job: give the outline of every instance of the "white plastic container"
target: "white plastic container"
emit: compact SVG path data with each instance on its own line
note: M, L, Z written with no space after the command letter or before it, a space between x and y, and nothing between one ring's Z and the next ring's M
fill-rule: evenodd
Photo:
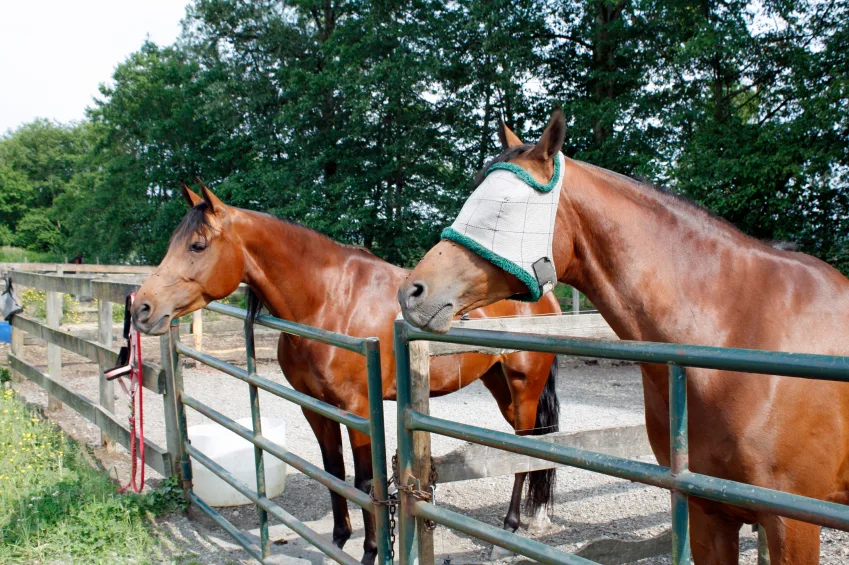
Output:
M254 490L256 489L256 476L254 462L254 448L251 443L216 423L189 426L188 433L192 446L223 467L239 480ZM214 474L199 462L192 460L193 491L209 505L216 507L245 505L252 502ZM266 482L266 496L271 497L279 496L285 490L286 464L266 452L264 458ZM262 436L285 448L285 422L278 419L262 418ZM236 421L248 429L252 428L252 418L243 418Z

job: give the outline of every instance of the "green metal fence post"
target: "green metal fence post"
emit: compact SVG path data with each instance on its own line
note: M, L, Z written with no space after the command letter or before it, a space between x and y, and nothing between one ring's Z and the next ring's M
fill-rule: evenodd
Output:
M253 321L248 317L245 322L246 361L248 375L256 375L256 359ZM249 384L253 434L255 438L262 436L262 431L258 387L254 384ZM266 486L264 466L264 450L254 445L257 493L260 498L266 498ZM269 557L270 551L267 511L257 505L260 527L260 545L263 558Z
M678 365L670 364L669 368L671 464L671 471L674 476L688 472L689 466L687 391L687 383L685 369ZM673 547L672 551L673 565L688 565L692 563L689 539L689 520L688 495L673 489L671 494L672 514Z
M386 448L383 403L383 388L379 339L369 338L364 342L363 351L366 361L367 368L369 411L369 419L371 434L371 454L373 471L372 486L374 497L381 501L388 501L388 482L386 460ZM375 514L379 563L391 565L392 561L392 550L390 534L389 508L384 504L376 504L375 509Z
M398 441L397 454L398 476L399 484L407 484L412 474L413 458L413 445L412 432L406 428L405 417L411 403L411 385L409 344L407 340L405 322L399 318L395 323L394 348L396 364L397 435ZM416 501L399 490L400 501L398 547L400 565L414 565L418 559L418 542L416 532L416 519L413 513L413 506Z
M170 436L177 433L179 440L179 451L180 473L184 494L187 500L191 500L190 494L192 487L192 471L191 462L185 445L189 443L187 432L187 425L185 411L185 407L182 402L183 388L182 366L176 346L180 341L179 320L174 319L169 327L168 362L170 366L169 375L170 385L166 384L166 395L170 395L168 402L173 404L173 412L175 416L177 429L167 429L166 433Z

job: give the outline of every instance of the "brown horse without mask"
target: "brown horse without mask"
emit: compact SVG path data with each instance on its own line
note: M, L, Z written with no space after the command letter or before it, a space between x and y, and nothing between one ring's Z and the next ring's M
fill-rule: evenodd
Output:
M553 251L558 280L572 285L586 294L621 339L840 355L849 354L849 280L827 264L808 255L776 249L743 233L688 201L620 175L590 165L567 159L555 224ZM689 369L690 468L700 473L841 503L849 503L849 384L814 380ZM518 280L462 246L444 239L426 254L398 294L408 322L433 331L445 332L453 316L527 290ZM691 544L695 565L738 564L740 524L758 522L766 527L772 565L811 565L819 563L820 527L766 514L692 498L690 504ZM537 144L525 146L503 123L499 132L505 152L500 158L520 165L542 184L553 176L552 158L560 151L566 131L562 115L557 111ZM665 366L642 365L647 427L653 451L661 465L670 463L668 380Z
M392 342L393 322L400 311L394 295L408 273L361 249L339 244L310 229L263 214L229 207L203 186L203 199L184 187L183 193L191 208L172 236L166 257L139 290L133 310L133 321L142 332L164 334L172 320L231 294L242 281L258 295L273 315L283 319L354 336L380 338L384 399L394 399L396 390ZM556 429L558 408L554 386L554 355L519 352L499 356L472 354L433 358L431 365L431 388L434 396L450 393L480 378L493 395L505 419L520 433L546 433ZM278 360L285 376L295 389L363 417L368 417L366 365L362 355L281 333L278 345ZM320 444L325 470L340 478L345 477L340 424L308 411L303 411ZM504 301L470 314L472 318L559 313L559 303L551 294L535 305ZM370 490L372 475L369 436L349 429L355 467L355 485L365 492ZM528 481L528 502L532 509L542 511L552 498L553 471L532 471ZM331 492L334 521L333 540L341 548L352 533L345 498ZM514 531L519 527L519 509L525 474L517 474L504 528ZM374 518L364 511L366 530L363 563L373 563L376 553Z

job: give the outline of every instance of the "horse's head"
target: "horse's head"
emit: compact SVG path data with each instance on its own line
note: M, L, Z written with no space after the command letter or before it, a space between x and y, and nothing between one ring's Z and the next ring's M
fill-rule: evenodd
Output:
M227 206L202 184L202 198L183 185L183 196L191 207L172 235L166 256L154 272L143 284L137 294L132 311L133 320L137 328L144 333L160 335L166 332L171 320L201 308L212 301L226 297L236 290L243 277L245 262L243 251L237 237L229 227L236 210Z
M528 274L523 280L504 269L504 263L485 251L474 252L467 246L448 239L444 239L427 253L407 278L398 295L404 317L410 323L421 328L440 333L448 331L452 319L456 316L518 294L528 294ZM548 185L555 173L556 161L565 137L565 122L560 110L554 113L538 144L525 144L503 122L499 124L499 137L504 152L486 165L477 178L477 185L481 184L487 172L494 163L511 163L520 167L539 185ZM563 265L556 264L558 276L563 273ZM555 247L562 248L562 242L555 241Z

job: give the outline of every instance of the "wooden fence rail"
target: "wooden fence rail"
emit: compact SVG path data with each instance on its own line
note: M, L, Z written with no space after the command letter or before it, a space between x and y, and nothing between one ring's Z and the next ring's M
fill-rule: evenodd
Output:
M47 391L49 395L62 402L101 429L103 433L128 449L130 448L130 432L126 425L118 420L114 414L86 397L70 389L64 384L13 354L9 358L11 368L29 380ZM172 455L146 437L145 442L145 452L146 464L165 477L172 475Z
M12 318L12 341L10 367L16 378L30 380L48 392L48 411L59 409L64 403L100 428L102 446L113 450L116 443L129 447L130 432L127 426L116 419L114 412L114 385L100 376L103 370L113 366L119 354L114 347L112 304L117 303L123 306L128 295L138 290L142 282L113 280L103 277L109 274L142 275L152 273L153 267L140 266L38 264L17 264L1 263L0 274L11 277L17 288L30 287L46 292L47 323L42 323L22 314ZM144 441L147 464L165 477L177 473L179 441L174 441L179 431L175 428L177 403L169 398L169 371L174 369L167 361L163 367L146 361L143 366L142 385L162 397L165 412L167 448L163 448L148 440ZM63 293L98 299L98 328L96 340L84 339L61 329ZM72 390L62 381L61 350L67 350L98 364L99 399L97 403ZM23 360L24 335L30 335L46 342L48 349L48 372L44 372ZM200 316L195 316L191 327L196 347L202 343ZM162 352L168 350L168 335L160 339ZM234 294L246 293L246 286L241 284Z
M140 274L144 275L152 273L155 267L144 265L115 265L52 263L0 263L0 275L13 271L55 272L58 270L68 273L111 274Z
M59 409L63 403L96 425L101 431L101 443L108 450L114 449L116 443L129 449L130 431L126 424L119 421L114 414L114 384L101 377L102 371L114 365L119 352L114 348L112 310L112 303L124 304L127 295L138 290L140 282L118 281L92 277L107 273L130 274L144 274L153 271L150 267L56 265L51 273L36 272L52 265L27 264L24 269L9 268L9 264L1 264L0 271L11 277L17 288L26 287L36 288L46 292L47 324L42 323L24 315L16 315L12 320L12 346L9 358L11 371L17 378L30 380L47 391L49 400L48 411ZM80 338L60 329L63 293L98 299L98 329L96 341ZM67 350L98 364L98 402L94 401L72 390L61 378L61 350ZM146 361L143 366L142 385L152 392L162 395L167 422L174 420L175 416L169 413L176 405L167 398L167 369ZM178 472L179 457L146 438L145 453L147 465L165 477ZM24 338L27 334L46 341L48 349L48 369L47 374L23 359ZM61 272L65 269L88 273L84 276Z

